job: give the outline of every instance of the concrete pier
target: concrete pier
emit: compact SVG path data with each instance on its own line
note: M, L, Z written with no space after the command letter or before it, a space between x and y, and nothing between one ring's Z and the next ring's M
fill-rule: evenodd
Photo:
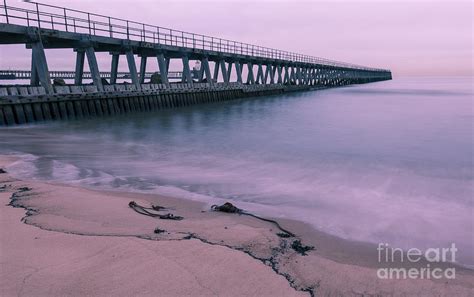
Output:
M379 81L391 79L391 71L335 61L228 40L154 26L66 8L30 2L34 6L30 9L0 5L0 44L23 44L32 51L30 72L31 86L0 88L0 125L20 124L46 120L56 120L120 114L136 111L146 111L254 96L275 94L287 91L316 89ZM50 75L57 74L49 70L45 51L58 48L76 51L76 69L67 77L75 80L73 86L53 86ZM111 58L111 71L106 78L99 68L96 52L108 52ZM125 56L128 68L129 85L116 84L118 76L118 63L121 56ZM146 83L148 65L156 62L159 69L159 83ZM182 68L177 71L181 84L171 83L170 64L171 60L180 60ZM93 85L82 85L85 73L93 81ZM191 70L190 65L192 61L200 63L200 68ZM84 62L87 58L90 72L84 72ZM137 70L136 57L140 57L140 64ZM12 77L7 72L5 77Z

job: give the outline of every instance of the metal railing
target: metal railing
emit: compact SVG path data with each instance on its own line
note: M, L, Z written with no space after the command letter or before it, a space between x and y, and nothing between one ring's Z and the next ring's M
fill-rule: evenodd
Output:
M14 80L31 79L31 70L0 70L0 80ZM51 79L57 78L66 79L75 79L75 71L49 71ZM171 71L167 73L169 79L182 79L182 71ZM130 79L130 72L117 72L117 79ZM100 72L101 78L111 78L111 72ZM83 79L91 79L92 77L90 72L83 72ZM154 72L145 72L145 78L150 79ZM194 70L192 73L193 77L197 77Z
M211 51L256 57L289 61L347 68L361 70L381 72L388 72L389 70L368 67L301 54L224 39L151 25L72 9L30 1L24 1L34 6L34 9L27 9L8 5L5 0L0 7L0 22L49 29L99 36L131 40L178 47Z

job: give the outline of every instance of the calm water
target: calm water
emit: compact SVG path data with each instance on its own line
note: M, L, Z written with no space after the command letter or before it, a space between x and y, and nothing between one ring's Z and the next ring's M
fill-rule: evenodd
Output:
M301 219L320 229L345 238L375 242L385 242L398 247L446 247L453 241L459 249L460 262L473 265L473 119L472 78L411 78L336 89L245 100L129 116L81 121L54 123L0 130L0 150L4 152L21 152L25 158L9 169L19 176L129 191L156 192L214 203L230 200L239 206L262 214Z

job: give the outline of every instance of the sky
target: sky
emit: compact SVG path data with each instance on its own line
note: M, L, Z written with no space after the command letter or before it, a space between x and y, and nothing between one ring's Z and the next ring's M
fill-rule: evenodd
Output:
M450 0L430 1L426 0L400 1L383 0L375 1L344 0L328 1L278 1L216 0L210 1L192 0L175 0L171 1L153 0L40 0L39 2L83 10L180 30L208 35L321 57L373 67L390 69L394 76L464 76L473 74L473 4L471 0L464 1ZM0 48L0 69L17 68L28 69L30 64L30 52L23 46L2 46ZM47 50L47 56L50 70L73 70L75 61L73 50ZM110 57L106 53L98 59L102 71L110 69ZM9 5L32 6L17 0L7 0ZM124 69L126 63L122 60L120 68Z

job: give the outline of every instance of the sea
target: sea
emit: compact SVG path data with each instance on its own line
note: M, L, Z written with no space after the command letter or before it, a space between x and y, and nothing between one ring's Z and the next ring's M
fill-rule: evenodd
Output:
M19 178L59 182L91 188L146 193L155 193L201 201L208 205L229 201L244 209L261 215L299 220L309 223L317 229L350 240L388 244L394 247L426 249L448 247L454 242L458 250L456 261L467 266L474 266L473 212L474 174L473 170L474 116L473 77L396 77L389 81L314 91L289 93L267 97L259 97L152 112L64 122L48 122L0 129L0 153L18 155L22 158L7 169Z

